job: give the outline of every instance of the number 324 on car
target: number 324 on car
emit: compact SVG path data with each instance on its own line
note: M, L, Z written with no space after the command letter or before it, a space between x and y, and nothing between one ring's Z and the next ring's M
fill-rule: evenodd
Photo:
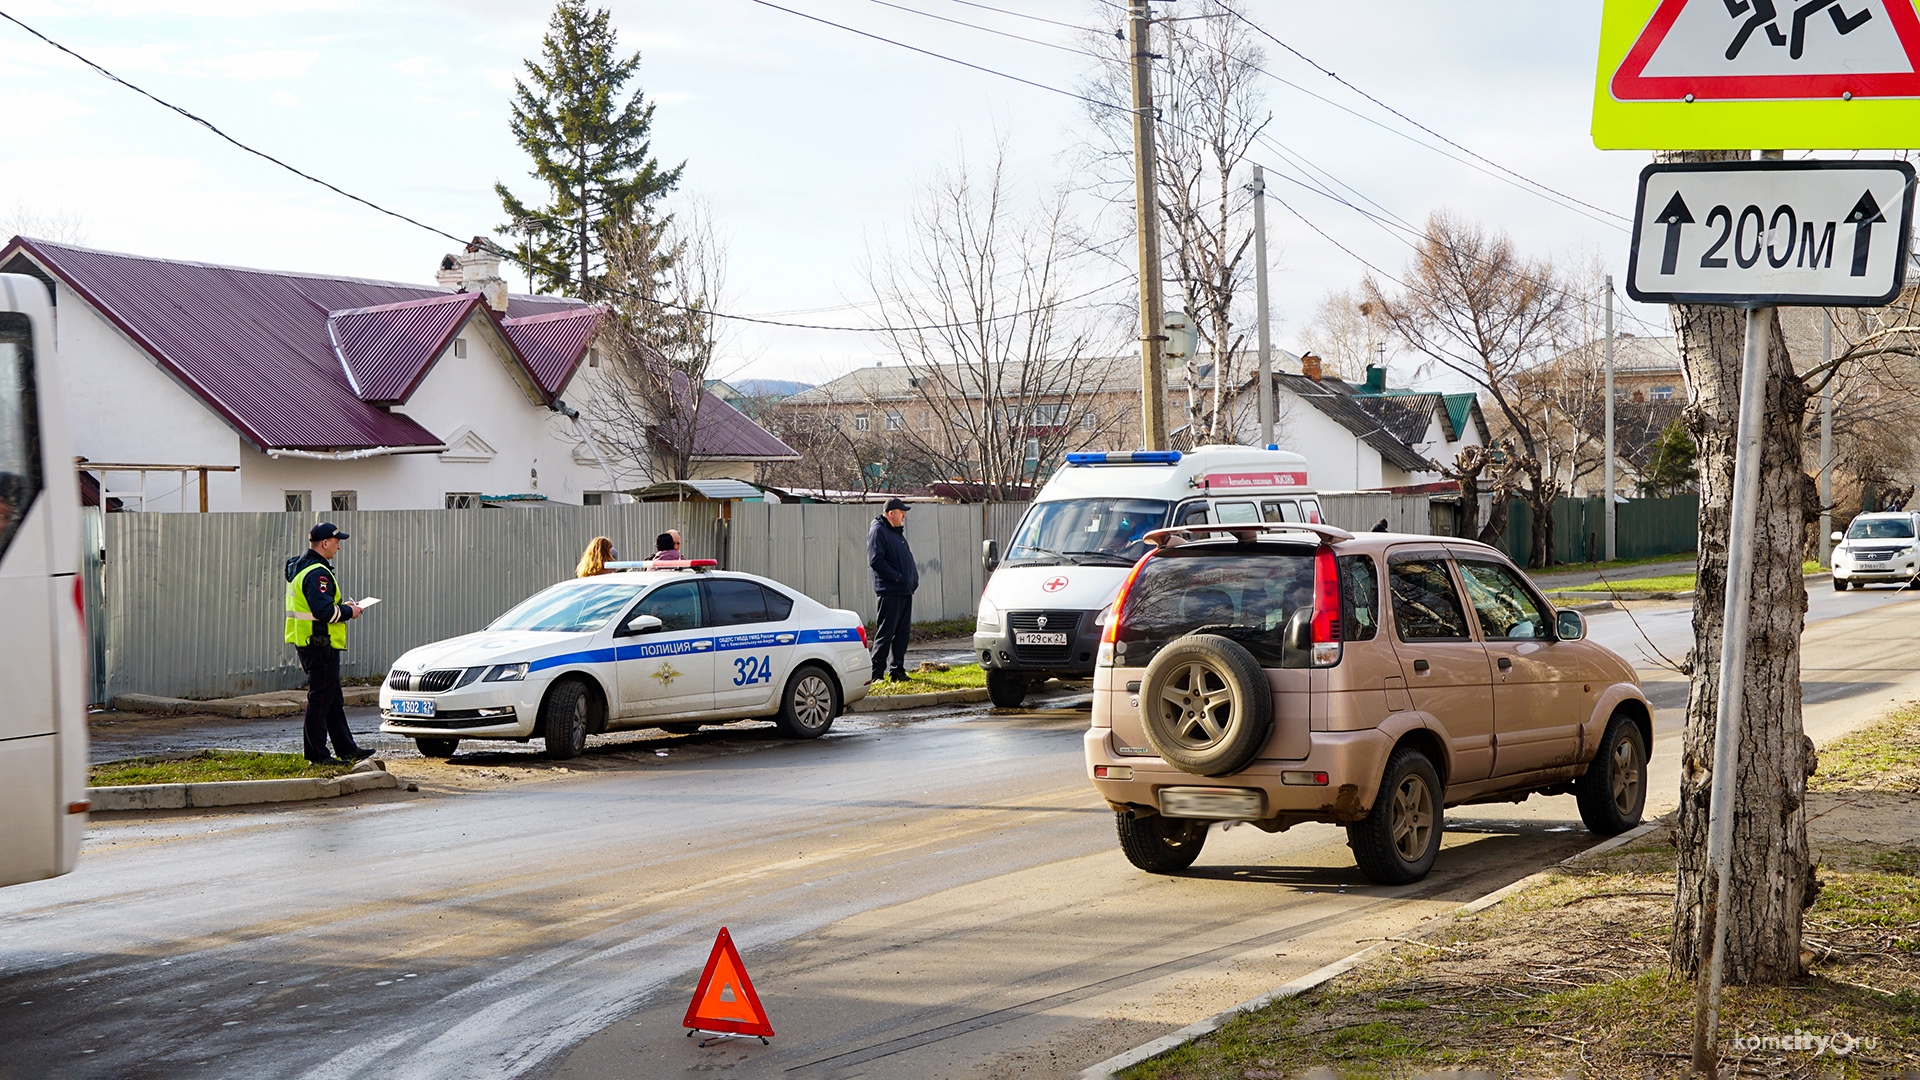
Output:
M851 610L831 609L770 579L713 569L711 561L626 565L614 573L556 584L518 604L482 631L414 648L397 659L381 690L382 732L412 737L424 756L447 757L466 739L543 740L548 757L570 758L582 752L590 734L651 727L677 732L746 718L771 718L789 737L814 738L826 733L847 704L865 696L870 664L861 618Z

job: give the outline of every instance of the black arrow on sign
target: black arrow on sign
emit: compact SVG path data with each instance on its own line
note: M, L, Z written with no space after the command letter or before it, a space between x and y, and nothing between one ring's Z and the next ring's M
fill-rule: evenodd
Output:
M1658 220L1667 226L1660 273L1664 275L1673 275L1676 271L1682 225L1695 222L1680 193L1676 192L1664 209L1660 212Z
M1845 220L1856 225L1853 260L1850 277L1866 277L1871 241L1871 225L1878 223L1886 223L1885 217L1869 189L1863 195Z

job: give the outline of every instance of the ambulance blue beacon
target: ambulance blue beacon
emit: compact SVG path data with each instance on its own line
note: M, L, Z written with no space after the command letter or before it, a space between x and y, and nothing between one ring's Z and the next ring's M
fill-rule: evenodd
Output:
M465 739L543 740L547 757L568 758L581 754L590 735L652 726L676 733L746 718L771 718L789 737L811 739L826 733L848 703L865 697L870 674L866 632L857 613L825 606L768 578L717 570L713 559L648 563L610 563L617 572L560 583L530 597L478 632L415 648L396 660L381 690L382 733L412 737L424 756L448 758Z
M1276 522L1321 523L1320 503L1308 482L1305 458L1289 451L1212 444L1191 451L1141 451L1068 454L1066 463L1039 492L1002 554L993 540L985 541L983 555L990 575L978 609L972 648L984 668L992 703L1005 709L1020 705L1030 687L1048 678L1092 679L1099 640L1121 582L1148 549L1145 533L1171 525Z

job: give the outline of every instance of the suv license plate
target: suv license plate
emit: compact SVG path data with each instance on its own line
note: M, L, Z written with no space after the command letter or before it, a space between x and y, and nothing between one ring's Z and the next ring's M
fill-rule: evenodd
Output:
M1259 790L1225 788L1175 787L1162 789L1159 794L1160 810L1170 816L1193 818L1256 820L1262 816L1263 794Z
M391 712L397 716L433 717L435 713L436 702L430 700L408 699L401 699L395 698L392 702Z
M1016 632L1015 637L1015 643L1019 645L1046 646L1063 646L1068 644L1068 635L1063 633L1029 632Z

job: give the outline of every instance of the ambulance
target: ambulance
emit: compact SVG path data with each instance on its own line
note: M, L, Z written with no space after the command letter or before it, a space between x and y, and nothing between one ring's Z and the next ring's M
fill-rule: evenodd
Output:
M1287 451L1211 444L1191 451L1075 453L1040 491L1002 553L993 539L985 542L983 554L989 576L978 611L972 651L980 657L992 701L998 708L1018 707L1031 687L1049 678L1091 679L1100 636L1122 580L1149 548L1142 537L1154 529L1189 524L1322 523L1320 504L1308 481L1305 458Z

